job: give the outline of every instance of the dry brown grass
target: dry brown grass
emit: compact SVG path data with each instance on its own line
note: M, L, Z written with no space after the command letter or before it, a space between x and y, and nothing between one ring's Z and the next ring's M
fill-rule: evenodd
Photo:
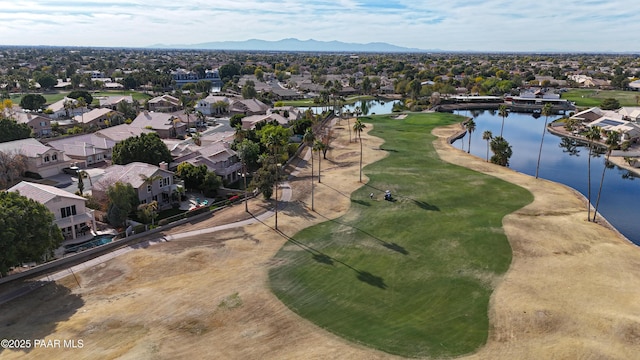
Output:
M40 289L25 298L1 306L0 317L3 337L35 337L53 339L83 339L83 349L35 349L28 353L30 358L125 359L219 358L224 359L378 359L394 357L343 340L297 316L276 299L268 289L267 274L273 254L286 243L284 238L272 230L273 222L272 218L264 223L161 244L131 252L111 261L78 274L80 288L72 276ZM485 162L448 146L443 139L457 129L452 127L435 131L441 138L436 144L442 159L499 177L529 189L535 196L534 203L504 218L504 227L514 251L513 264L492 297L490 312L491 328L489 343L470 359L632 359L640 352L640 250L605 227L586 222L584 199L571 189L547 181L534 179ZM348 130L337 125L332 149L323 163L323 183L316 187L315 205L319 213L341 215L349 206L348 194L358 187L358 144L347 142ZM279 227L285 234L292 235L300 229L327 219L310 210L309 167L290 182L294 191L292 202L280 214ZM244 205L237 205L207 221L176 229L171 232L198 229L245 218ZM364 133L366 164L385 156L383 151L375 151L382 141ZM268 202L256 198L251 203L252 213L269 206ZM2 358L22 358L26 353L3 351Z

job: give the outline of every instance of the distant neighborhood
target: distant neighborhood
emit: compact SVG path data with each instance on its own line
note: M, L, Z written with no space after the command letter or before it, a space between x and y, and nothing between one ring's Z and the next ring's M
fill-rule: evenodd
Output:
M78 49L73 51L10 48L0 51L0 82L2 129L0 148L0 167L5 170L0 187L43 204L51 213L62 237L61 249L86 242L103 233L122 234L150 228L163 211L188 211L247 192L241 179L251 178L251 194L271 188L274 180L264 175L296 152L308 128L322 139L321 123L328 118L361 115L342 111L344 106L359 99L382 98L399 102L394 111L423 111L454 106L480 104L509 105L513 111L538 111L547 103L582 126L620 131L623 141L636 143L640 135L640 108L630 107L576 109L575 104L561 96L570 88L640 91L640 64L637 59L553 56L410 54L243 54L188 51L151 51ZM116 183L127 187L134 198L131 207L117 206Z

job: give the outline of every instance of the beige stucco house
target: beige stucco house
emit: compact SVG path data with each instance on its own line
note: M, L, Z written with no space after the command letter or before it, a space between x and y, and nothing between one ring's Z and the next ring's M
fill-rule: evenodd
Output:
M41 143L32 137L27 139L17 140L8 142L0 143L0 152L21 154L27 156L27 171L37 174L44 178L53 176L62 172L62 169L71 165L71 160L65 156L64 152Z
M94 211L86 207L86 199L82 197L57 188L52 186L41 184L22 181L7 191L17 192L21 195L45 205L55 216L54 222L62 231L65 240L75 239L79 236L85 235L91 230L95 231L95 222Z

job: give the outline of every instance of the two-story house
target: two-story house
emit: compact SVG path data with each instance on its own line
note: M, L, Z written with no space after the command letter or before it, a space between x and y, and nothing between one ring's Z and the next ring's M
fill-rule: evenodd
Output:
M238 175L242 170L242 165L236 151L232 150L228 142L220 141L202 147L190 146L189 151L183 151L183 156L176 158L172 164L179 164L183 162L188 162L195 166L204 165L211 171L213 171L227 183L232 183L238 180Z
M17 192L21 195L40 203L47 207L54 215L55 219L54 222L62 231L65 240L70 240L84 235L91 230L95 230L95 222L94 211L86 207L86 203L87 199L49 185L28 182L22 181L9 189L8 191Z
M111 159L113 148L117 142L94 134L82 134L84 135L64 137L47 142L48 145L64 153L68 157L76 162L76 165L81 167L90 166Z
M21 112L14 112L13 117L17 123L25 124L29 126L33 132L33 136L38 137L43 137L50 136L52 133L51 121L50 118L38 114Z
M0 152L11 154L21 154L27 157L27 171L37 174L44 178L54 176L62 172L62 169L71 165L71 160L65 156L64 152L41 143L32 137L27 139L17 140L8 142L0 143Z
M165 209L171 207L171 195L176 189L178 185L174 183L174 173L168 170L166 164L162 164L162 168L149 164L138 162L134 162L126 165L114 165L105 169L105 172L101 179L93 184L92 193L95 198L102 199L106 199L106 193L109 187L117 182L131 185L135 189L141 204L157 201L159 209Z
M228 97L224 96L218 96L210 95L205 98L198 100L197 104L195 108L196 110L201 112L205 115L210 116L223 115L228 113L231 102Z
M177 98L167 94L161 96L153 98L147 101L149 111L164 112L173 112L178 111L181 107L180 100Z

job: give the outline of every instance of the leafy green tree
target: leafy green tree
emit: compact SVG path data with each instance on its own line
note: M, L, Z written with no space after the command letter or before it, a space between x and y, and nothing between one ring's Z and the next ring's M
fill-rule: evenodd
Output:
M138 136L129 138L115 145L113 149L112 161L116 164L125 165L134 162L142 162L158 166L157 165L162 162L170 162L172 158L169 150L156 133L149 133Z
M57 83L57 79L52 74L45 72L39 72L34 74L34 80L40 84L41 88L46 89L48 90L53 88Z
M54 223L55 217L45 206L16 192L0 192L0 275L5 276L11 268L26 262L41 262L53 256L53 251L60 246L63 240L61 231Z
M196 166L188 162L184 162L179 164L177 168L176 175L181 178L184 182L186 188L191 190L200 189L201 184L204 182L208 169L207 169L206 165L200 165Z
M244 139L236 146L236 150L241 162L245 165L248 170L252 170L258 168L258 161L260 153L260 145L254 142L249 139Z
M602 101L600 108L604 110L615 110L620 108L620 104L618 100L614 98L607 98Z
M19 124L15 121L10 119L4 118L0 118L0 143L5 142L24 139L31 137L32 131L27 124Z
M35 111L41 109L44 105L46 103L46 99L42 95L38 94L28 94L22 97L20 102L20 106L24 109Z
M241 114L236 114L232 116L229 121L230 121L230 125L232 128L236 128L239 124L241 127L242 123L242 118L243 118L247 115Z
M612 151L619 148L619 143L621 139L620 133L616 131L611 131L607 133L607 138L605 142L607 146L607 152L605 161L605 165L603 168L601 179L595 206L594 209L594 213L592 221L596 222L596 218L603 184L605 173L608 167L609 159Z
M255 88L255 82L248 80L242 88L242 95L244 99L252 99L257 97L257 92Z
M78 98L83 98L86 104L91 104L93 101L93 97L88 91L82 90L75 90L77 91L73 91L67 95L68 98L72 98L78 100L80 99Z
M490 143L491 150L494 154L490 160L492 163L497 164L503 166L509 166L509 160L512 155L512 149L509 143L502 137L498 136L493 138Z
M553 112L552 111L552 105L548 103L543 106L541 113L545 118L545 121L543 129L539 151L537 162L535 179L538 179L540 161L541 157L541 153L543 145L544 138L546 131L549 116L551 116Z
M116 182L115 184L110 186L107 190L107 195L109 202L107 213L107 217L111 225L119 227L126 225L126 219L133 210L137 208L139 201L136 191L131 184L125 184L121 182Z
M283 146L286 145L291 135L291 130L282 126L269 123L264 126L258 131L258 135L262 144L268 149L275 158L276 162L280 161L279 156L281 153Z
M486 160L488 163L489 159L489 155L490 141L493 137L493 135L491 131L489 130L485 130L487 131L484 131L482 136L483 140L487 141Z
M199 187L203 194L207 197L215 197L218 189L222 186L222 181L220 177L216 173L212 171L207 171L202 182Z

